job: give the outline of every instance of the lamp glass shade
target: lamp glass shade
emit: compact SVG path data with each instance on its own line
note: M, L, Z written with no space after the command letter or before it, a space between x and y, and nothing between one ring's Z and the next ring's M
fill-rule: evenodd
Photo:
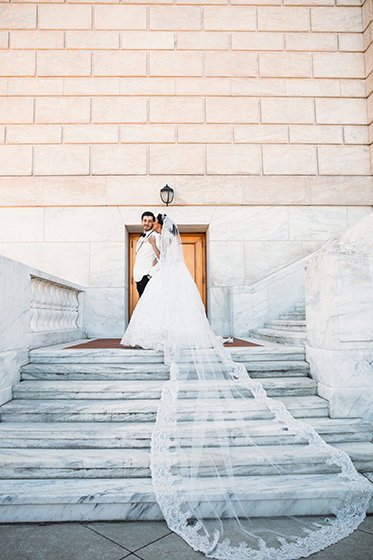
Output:
M174 190L166 184L160 191L160 194L162 202L166 204L167 206L173 201L174 197Z

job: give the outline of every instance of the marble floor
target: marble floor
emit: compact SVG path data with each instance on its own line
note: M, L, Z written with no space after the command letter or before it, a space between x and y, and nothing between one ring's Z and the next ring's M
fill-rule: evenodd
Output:
M206 556L195 552L179 537L170 531L164 522L128 522L41 523L29 524L0 524L0 560L150 560L202 560ZM312 560L373 560L373 517L371 514L353 534L334 545L308 558Z

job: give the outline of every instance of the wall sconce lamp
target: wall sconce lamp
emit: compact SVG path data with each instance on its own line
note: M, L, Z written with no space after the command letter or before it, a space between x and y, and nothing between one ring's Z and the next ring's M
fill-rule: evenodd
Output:
M166 204L167 206L173 201L174 197L174 191L171 187L166 184L160 191L160 195L162 202Z

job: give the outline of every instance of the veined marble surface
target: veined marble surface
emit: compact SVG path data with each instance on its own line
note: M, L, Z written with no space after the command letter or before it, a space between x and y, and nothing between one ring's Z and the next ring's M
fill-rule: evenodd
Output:
M114 422L103 426L99 423L81 422L50 423L30 422L0 422L0 435L2 443L2 448L15 449L96 449L149 448L154 422ZM224 427L230 440L231 445L238 446L257 444L262 445L280 445L294 442L294 430L285 428L269 419L256 420L215 422L211 426L207 426L206 439L210 445L216 445L220 426ZM306 423L311 425L328 443L359 442L370 442L372 433L372 424L360 419L331 419L327 417L302 419ZM184 439L190 441L190 422L180 423L181 432ZM250 440L243 436L242 426L249 430ZM194 424L198 430L198 423Z
M364 418L373 423L373 411L372 407L373 397L373 387L360 387L338 388L333 387L319 383L319 395L328 400L329 404L330 416L333 418L347 417L356 418Z
M135 348L131 349L117 349L81 348L77 349L71 348L88 341L84 339L73 343L63 344L32 350L30 353L30 364L37 364L49 363L56 364L88 364L92 368L92 362L99 364L119 364L123 367L129 366L130 364L139 365L143 368L144 364L164 364L164 360L163 353L150 350L139 349ZM242 347L231 347L227 346L234 360L246 362L273 360L304 360L305 354L304 348L300 347L291 347L281 346L274 343L245 338L245 340L258 344L260 341L260 346Z
M0 352L0 390L11 389L12 385L18 382L20 378L20 367L28 363L28 347L24 347L18 349Z
M257 206L259 207L242 206L244 207L217 207L211 221L209 231L211 241L243 240L281 240L288 239L288 209L284 207Z
M30 349L33 349L47 346L51 344L57 344L63 342L73 342L80 339L84 335L84 331L80 329L73 329L71 330L58 331L36 332L31 332L29 335L30 345Z
M208 316L210 319L211 326L216 334L221 336L228 337L231 335L230 310L230 299L229 295L230 289L226 287L209 287L207 291Z
M344 416L363 417L373 421L373 214L369 213L363 219L330 243L308 260L305 276L306 281L307 357L311 367L311 374L319 383L319 393L329 400L332 417Z
M359 256L346 258L347 257L337 259L336 263L337 292L338 302L338 315L339 337L340 342L369 343L373 350L373 246L371 258Z
M317 239L326 241L348 226L347 211L345 207L289 207L289 216L290 238L296 240L313 240Z
M72 478L76 479L97 478L151 478L150 465L150 448L82 449L55 449L7 448L2 450L0 458L0 467L1 479L46 478ZM300 444L284 446L272 445L251 446L248 454L248 445L231 447L230 454L232 472L240 476L263 476L278 475L279 469L283 475L339 473L340 467L328 462L329 450L316 450L307 445ZM211 447L208 454L179 460L177 464L185 468L198 467L199 475L205 477L213 476L215 469L223 476L227 475L226 457L223 456L219 447ZM354 461L360 461L359 468L373 469L373 444L366 442L337 444L333 445L349 452L356 450Z
M90 503L94 495L99 503L109 503L113 500L118 503L127 503L133 501L138 495L142 502L151 503L155 500L150 479L139 479L130 481L126 480L72 480L66 481L62 480L0 481L0 503L19 504L26 503L31 496L35 504L54 503L74 503L78 495L81 503ZM237 480L236 487L241 499L253 499L266 501L272 497L285 499L289 497L290 488L298 497L307 498L326 496L328 498L340 497L340 492L350 491L351 484L337 475L321 474L317 475L299 476L296 487L294 485L294 478L288 475L267 477L265 482L261 476L255 477L250 477L250 485L245 477L241 477ZM206 478L204 490L211 499L222 500L222 495L210 479ZM85 495L81 496L79 492L83 491ZM53 493L49 491L53 488Z
M352 350L321 348L306 345L306 356L307 360L310 364L313 378L323 384L341 388L371 387L373 382L373 353L371 349L360 349Z
M125 480L127 479L114 480L92 479L88 480L29 480L0 481L0 522L84 520L101 520L162 519L149 479ZM246 506L249 517L274 516L280 513L290 515L307 515L330 514L335 506L340 505L340 499L351 491L351 485L336 475L330 474L299 475L294 487L294 477L281 476L265 477L250 477L249 483L247 477L239 477L236 487L239 498ZM220 502L220 497L215 494L215 488L206 487L205 491L213 507L220 513L225 504Z
M15 260L39 270L48 271L49 273L59 277L68 279L81 285L89 285L90 275L90 242L56 242L46 243L41 240L37 242L30 242L25 239L21 242L14 243L8 242L4 242L2 238L0 241L0 254Z
M95 363L117 363L123 366L127 364L144 364L163 363L163 353L154 351L135 348L131 349L89 348L91 347L81 348L73 348L89 341L86 339L82 339L71 343L65 343L34 350L30 351L30 363L42 363L51 362L56 363L65 361L67 363L88 363L91 365Z
M12 385L18 382L20 378L20 367L28 361L30 319L30 298L31 294L30 283L30 273L27 267L0 255L0 381L0 405L10 400L11 396Z
M250 286L238 286L231 289L231 304L230 302L232 331L235 336L241 337L249 336L250 331L263 326L266 321L273 319L277 319L281 313L289 310L304 299L304 270L305 258L289 266Z
M86 289L85 296L85 329L88 336L105 338L110 337L115 337L122 338L125 330L125 290L124 286L116 288L95 288L91 287Z
M90 242L90 287L121 288L125 286L126 269L125 248L125 243L124 242Z
M151 422L155 421L158 404L157 399L135 400L72 400L64 399L46 400L40 399L32 401L32 408L29 401L21 399L4 404L1 410L2 420L8 422L104 422ZM293 415L298 418L322 416L326 416L328 411L328 403L316 396L274 397L284 403ZM225 411L227 418L234 418L237 411L241 411L246 419L262 419L273 418L273 413L269 411L268 407L257 401L252 402L249 411L242 399L237 402L232 399L232 404L225 403ZM194 420L195 414L195 404L193 400L183 399L180 406L180 421L187 421Z
M1 312L0 331L0 352L14 351L28 347L28 341L30 317L30 272L28 268L21 264L0 255L0 308Z
M127 399L160 399L164 381L123 380L113 381L98 380L76 381L63 380L65 382L53 381L24 381L13 388L14 399L46 399L50 398L67 399L110 399L114 400ZM313 379L305 378L269 378L261 381L264 388L269 396L296 395L300 396L316 394L316 383ZM182 383L179 392L179 398L194 399L200 394L201 388L195 380L189 380ZM230 384L228 380L222 381L208 380L204 387L204 391L214 392L218 398L219 391L229 388ZM242 387L239 392L249 398L253 396L250 390Z
M373 257L362 256L347 254L343 255L331 249L318 253L309 259L306 266L306 293L307 339L310 346L332 348L349 349L353 350L373 347L373 320L371 312L373 305Z

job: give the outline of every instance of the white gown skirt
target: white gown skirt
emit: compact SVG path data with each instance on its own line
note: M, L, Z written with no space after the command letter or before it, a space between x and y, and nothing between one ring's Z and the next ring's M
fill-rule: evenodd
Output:
M137 304L121 342L122 346L139 346L145 349L152 349L165 352L169 349L194 347L196 343L196 332L198 332L198 343L205 347L210 347L211 329L206 319L205 309L196 285L184 262L180 262L169 265L164 264L156 275L150 280Z

